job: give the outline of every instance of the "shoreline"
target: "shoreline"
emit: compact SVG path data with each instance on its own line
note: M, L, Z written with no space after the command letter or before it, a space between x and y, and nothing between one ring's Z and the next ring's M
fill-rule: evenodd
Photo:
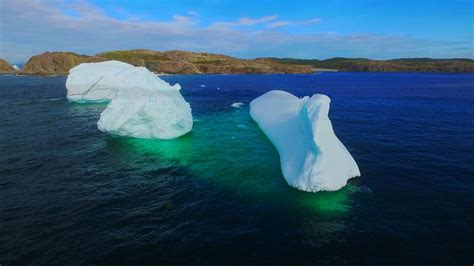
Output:
M330 73L353 74L363 73L382 74L433 74L456 75L474 75L474 72L441 72L411 71L384 71L386 72L378 71L343 71L335 70L333 71L317 71L313 73L192 73L194 74L180 73L176 74L160 73L159 74L155 73L158 77L175 76L195 76L218 75L317 75ZM56 77L60 76L67 77L69 74L29 74L7 73L0 73L0 76L7 76L30 77Z

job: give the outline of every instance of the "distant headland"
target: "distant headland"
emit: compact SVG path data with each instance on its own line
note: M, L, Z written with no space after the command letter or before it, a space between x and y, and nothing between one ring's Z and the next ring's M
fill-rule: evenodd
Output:
M371 72L443 72L474 73L474 60L462 58L455 59L408 58L385 60L374 60L363 58L333 58L324 60L312 59L274 58L241 59L224 55L207 53L200 53L185 51L157 51L141 49L135 50L125 50L105 52L92 56L78 54L70 52L47 52L31 57L21 70L16 70L5 60L0 59L0 73L7 73L27 75L67 75L69 70L73 67L85 62L99 62L109 60L118 60L138 66L144 66L158 74L265 74L288 73L310 73L326 71Z

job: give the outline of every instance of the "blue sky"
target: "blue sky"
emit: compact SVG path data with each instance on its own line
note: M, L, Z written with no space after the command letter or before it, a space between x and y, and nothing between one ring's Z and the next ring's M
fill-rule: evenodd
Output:
M72 51L85 54L93 54L106 50L145 48L159 50L175 49L221 53L244 58L267 56L309 58L326 58L340 56L382 59L402 57L432 57L436 58L459 57L473 58L473 36L474 26L473 1L458 0L430 1L371 1L367 0L339 1L267 1L190 0L186 1L102 0L0 0L0 56L14 62L22 62L34 54L46 51Z

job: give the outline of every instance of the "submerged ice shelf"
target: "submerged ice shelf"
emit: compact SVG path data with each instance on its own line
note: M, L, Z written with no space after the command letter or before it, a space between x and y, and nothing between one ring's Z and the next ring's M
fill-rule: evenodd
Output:
M331 122L328 117L330 101L328 95L316 94L311 97L299 98L287 92L275 90L268 92L252 101L250 105L250 115L274 145L279 153L282 172L284 177L289 185L300 190L311 192L337 190L346 185L348 179L360 175L359 169L355 161L349 152L335 134Z
M144 67L137 67L118 61L108 61L106 62L81 64L71 70L66 83L68 100L74 102L110 102L106 108L101 114L98 123L99 130L115 135L139 138L158 139L172 139L183 135L191 131L193 123L190 105L184 99L179 91L181 88L179 84L172 86Z

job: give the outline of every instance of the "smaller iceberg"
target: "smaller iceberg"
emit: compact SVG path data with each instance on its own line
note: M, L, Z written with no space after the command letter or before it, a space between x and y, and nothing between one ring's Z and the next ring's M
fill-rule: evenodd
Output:
M250 114L253 119L267 136L279 152L282 174L289 185L303 191L313 192L338 190L346 185L348 179L353 177L360 176L360 171L355 161L349 152L335 134L331 122L328 117L330 103L330 99L327 95L318 94L308 97L299 98L287 92L275 90L268 92L252 101L250 105Z
M118 61L109 61L97 63L85 63L71 69L66 83L68 100L74 102L110 102L101 114L97 125L100 130L114 135L153 139L172 139L183 135L191 131L193 123L191 109L189 103L185 101L180 92L181 87L178 83L172 86L144 67L137 67Z
M13 70L17 70L16 71L20 70L20 67L18 65L15 64L11 66L15 69Z
M116 98L111 100L107 107L101 114L97 125L100 130L114 135L150 139L171 139L179 137L191 131L193 124L190 105L184 99L178 91L171 88L153 91L137 88L123 89L118 94Z

